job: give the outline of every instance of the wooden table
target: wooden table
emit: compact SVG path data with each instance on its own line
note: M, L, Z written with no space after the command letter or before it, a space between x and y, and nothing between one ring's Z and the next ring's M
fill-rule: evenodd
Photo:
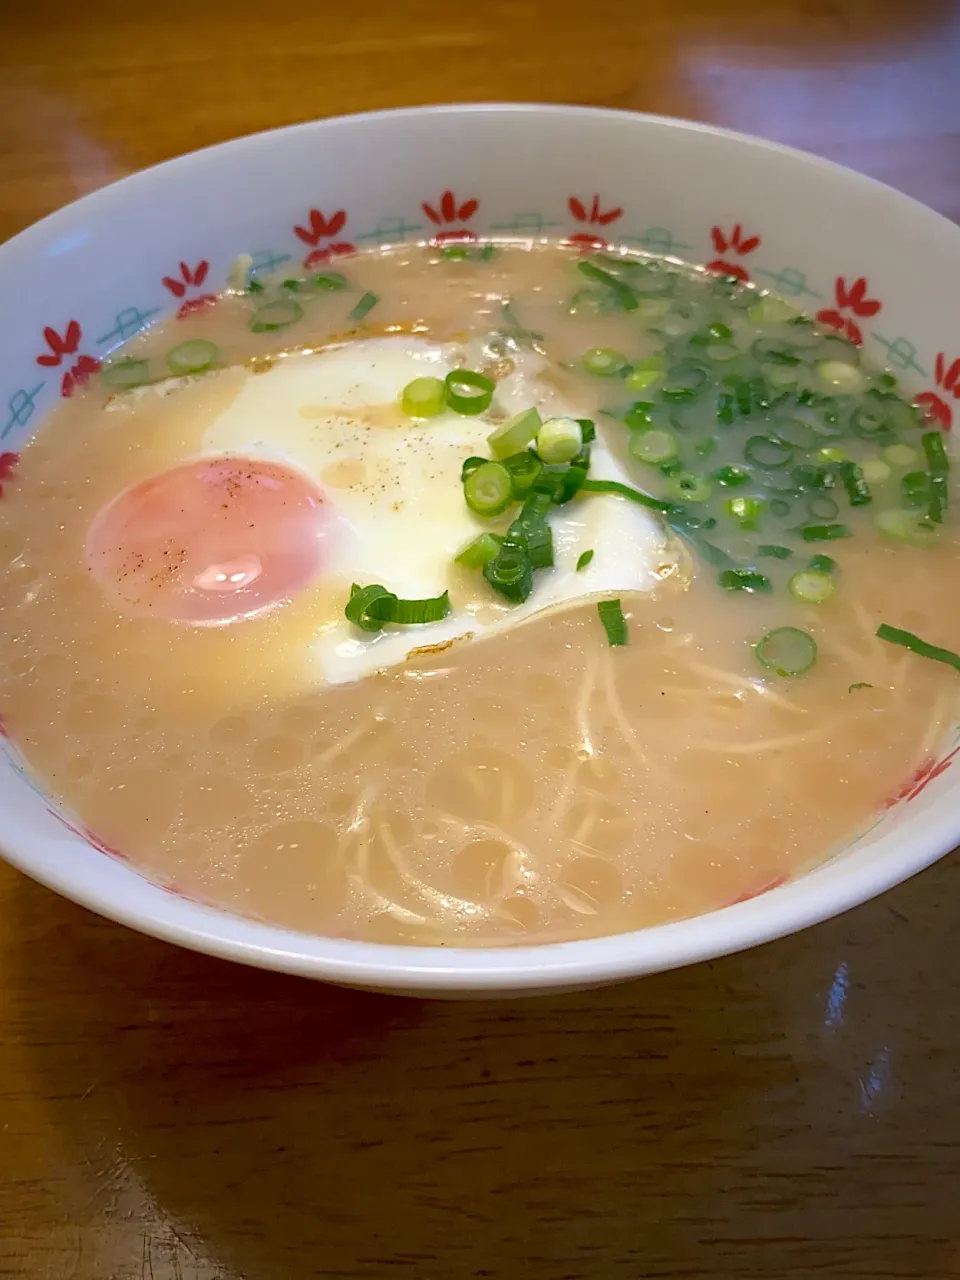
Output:
M309 1277L578 1279L659 1278L960 1277L960 1071L957 860L955 855L906 886L844 918L750 954L597 993L528 1003L441 1005L355 995L190 956L91 917L4 868L0 873L0 1275L42 1280L293 1280ZM653 5L643 0L496 0L443 7L420 0L342 5L215 0L159 5L6 0L0 27L0 237L125 172L240 133L343 111L460 99L529 99L605 104L705 118L797 144L864 169L960 219L960 5L950 0L679 0Z

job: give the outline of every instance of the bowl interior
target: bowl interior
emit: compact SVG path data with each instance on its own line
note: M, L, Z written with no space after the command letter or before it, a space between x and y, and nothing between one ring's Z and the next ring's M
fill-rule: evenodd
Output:
M403 111L331 120L241 139L140 173L62 210L0 248L0 279L17 304L0 321L0 452L16 451L61 396L68 396L112 349L142 328L208 292L224 288L229 266L239 253L252 253L255 271L322 261L381 243L449 236L561 237L597 247L616 242L715 266L789 298L887 363L946 430L959 406L955 303L942 281L960 276L960 229L894 191L812 157L714 129L656 118L575 108L484 106ZM432 950L317 939L240 919L189 901L149 883L47 800L8 741L0 741L0 841L12 863L72 898L148 932L232 958L360 985L453 993L589 985L718 954L791 931L862 901L933 861L956 842L960 772L951 768L960 740L957 728L870 828L818 869L757 899L692 920L613 938L498 951Z

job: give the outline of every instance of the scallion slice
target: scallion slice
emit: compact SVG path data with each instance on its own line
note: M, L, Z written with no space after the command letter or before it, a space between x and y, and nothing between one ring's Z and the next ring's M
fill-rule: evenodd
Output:
M762 557L772 558L782 560L790 559L793 554L792 550L788 547L776 544L760 544L757 548L757 554Z
M482 568L498 554L503 538L496 534L484 532L464 546L455 558L456 563L472 569Z
M661 429L653 429L640 433L635 433L631 438L629 444L630 453L640 461L653 465L660 465L670 462L678 456L679 450L676 439L671 433Z
M423 376L415 379L408 383L402 392L401 405L404 413L413 418L427 419L438 415L443 410L446 400L446 386L443 380L435 377Z
M448 374L445 380L447 401L454 410L464 416L475 416L484 412L491 404L495 388L494 382L483 374L465 369L457 369ZM516 447L522 447L523 442Z
M926 517L902 508L893 508L878 513L875 520L878 530L886 536L916 547L928 547L936 543L938 539L937 526Z
M492 588L513 602L518 603L525 601L531 593L533 584L533 570L526 547L522 541L507 536L503 542L496 556L486 563L483 568L483 576Z
M810 558L808 568L815 572L831 574L836 573L839 567L836 561L832 558L823 554L817 554Z
M479 467L487 463L489 459L478 456L471 456L464 461L461 471L461 483L465 482L468 476Z
M782 677L789 677L804 674L817 662L818 650L816 642L810 634L798 628L790 627L780 627L766 634L755 647L755 655L762 666Z
M467 505L474 513L483 517L492 517L504 511L514 499L510 472L500 462L486 461L481 465L470 471L463 483L464 495Z
M521 499L530 492L543 469L543 464L538 455L530 450L524 450L500 460L502 466L506 468L510 475L513 493L516 498Z
M354 583L345 612L347 618L362 630L370 632L378 630L386 623L401 625L421 625L440 620L450 614L451 606L447 590L437 597L422 599L403 599L388 591L379 583L361 589Z
M101 377L104 383L119 390L131 389L145 384L149 379L149 362L144 359L125 358L103 365L101 371Z
M585 569L591 563L595 553L593 549L588 549L579 555L576 565L576 571L579 572Z
M635 363L625 381L628 388L634 391L644 391L663 377L665 366L664 358L660 355L655 355L641 360Z
M719 585L726 591L767 592L772 590L772 582L768 576L755 570L745 569L724 569L718 576Z
M621 309L628 311L635 311L640 303L635 290L628 286L615 276L599 267L595 263L585 260L578 263L578 269L585 277L595 283L604 285L610 292L613 298Z
M219 350L212 342L200 339L191 339L176 345L165 356L166 363L173 373L181 376L204 372L210 369L218 358Z
M379 302L379 296L371 291L367 291L361 297L349 313L349 319L357 324L364 319L367 315Z
M746 442L744 448L744 457L749 463L766 468L777 468L788 465L793 460L794 450L782 441L772 436L755 435L749 438Z
M835 590L835 584L831 574L809 570L803 570L792 575L788 582L788 589L795 599L803 603L814 604L819 604L824 602L832 596Z
M681 470L669 476L668 491L679 501L686 501L699 503L707 501L710 497L712 492L712 485L706 477L694 472Z
M303 308L292 296L263 304L252 315L249 328L255 333L276 331L285 328L303 317Z
M673 508L673 504L663 500L655 498L641 491L616 481L608 480L593 480L587 479L582 483L581 490L586 493L604 493L615 494L626 498L650 509L664 513L670 512Z
M808 525L801 528L800 532L802 539L806 542L814 542L834 540L852 536L852 532L847 525L839 523Z
M882 623L875 633L879 639L899 645L920 656L949 665L960 672L960 655L941 647L932 645L911 632Z
M628 644L628 627L622 611L621 603L619 599L599 601L597 606L600 619L607 636L610 646L622 646Z
M545 463L552 464L570 462L578 455L583 445L582 430L580 424L576 419L560 417L548 419L541 427L536 438L537 452Z
M351 587L351 597L345 609L345 615L349 621L365 632L375 632L381 630L385 619L371 611L371 607L376 601L381 600L396 602L397 596L378 583L362 588L355 584Z
M838 464L838 471L851 506L857 507L871 503L872 497L861 467L851 461L845 461Z
M582 358L582 365L586 372L594 376L603 377L613 377L622 374L629 366L629 362L625 356L610 348L594 348L587 351Z
M542 420L537 409L533 408L522 411L499 426L488 436L488 442L494 455L500 458L508 456L524 450L537 435L542 425Z

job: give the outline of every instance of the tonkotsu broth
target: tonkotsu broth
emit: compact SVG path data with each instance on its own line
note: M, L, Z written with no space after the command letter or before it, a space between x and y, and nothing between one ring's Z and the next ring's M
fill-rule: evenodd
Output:
M123 489L195 456L210 425L271 356L350 339L348 312L368 290L377 296L358 333L414 333L474 350L494 330L482 367L496 380L507 370L517 343L545 353L548 378L604 435L627 441L660 430L680 453L682 473L628 455L633 484L650 494L682 496L690 479L741 466L744 431L717 428L717 402L689 375L698 334L713 364L751 351L776 394L795 394L793 366L770 356L796 335L819 359L865 370L850 386L825 388L869 427L840 443L856 462L883 460L886 435L870 438L867 392L883 386L850 346L807 325L790 330L790 313L726 282L670 266L670 289L597 258L642 297L631 310L604 281L584 275L573 252L551 245L455 256L416 246L360 255L336 264L348 289L293 288L276 281L145 333L120 352L161 378L167 351L191 338L217 345L219 370L178 388L119 396L99 378L60 407L24 453L0 503L0 716L42 784L103 841L155 879L202 900L297 929L373 940L472 945L549 941L622 931L711 910L799 872L854 836L938 748L956 712L956 672L874 637L881 621L955 648L960 629L955 591L960 551L951 511L931 546L880 538L872 523L879 509L900 507L902 476L925 468L917 430L914 461L873 466L870 506L851 507L838 470L810 519L848 524L854 536L803 545L793 493L793 514L772 515L782 460L767 448L762 474L724 488L716 479L700 508L717 522L679 528L673 570L654 592L622 595L630 643L610 646L593 599L547 613L506 633L424 654L356 683L292 689L284 673L309 648L325 587L322 578L277 610L224 627L191 627L115 606L93 580L83 551L93 517ZM753 647L767 631L794 626L816 639L818 659L806 673L785 680L760 666ZM785 582L819 553L836 560L834 595L820 605L794 600ZM304 312L286 328L251 332L251 314L289 298ZM584 351L625 352L635 378L585 373ZM731 563L770 577L771 590L722 590L717 577ZM766 436L785 415L782 402L731 406ZM664 349L683 376L666 398L663 369L640 362ZM745 494L764 506L723 517L728 500ZM622 502L620 497L581 493L574 503ZM450 591L466 585L473 570L455 569ZM810 423L802 395L796 421ZM504 533L511 512L489 526Z

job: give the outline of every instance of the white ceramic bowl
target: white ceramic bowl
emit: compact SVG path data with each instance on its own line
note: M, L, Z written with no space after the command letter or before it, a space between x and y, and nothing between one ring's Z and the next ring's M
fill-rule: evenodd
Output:
M460 232L609 239L702 262L722 259L735 273L788 295L840 330L860 333L870 353L887 361L946 427L960 410L960 379L952 386L950 365L960 352L956 280L960 279L960 228L887 187L799 152L708 127L640 115L566 107L484 105L408 110L327 120L235 140L137 174L59 211L0 248L0 287L10 304L0 320L0 451L16 449L75 379L136 328L219 286L237 253L254 252L257 263L319 259L382 241ZM28 777L9 743L0 743L0 843L9 861L37 880L104 915L158 937L230 959L354 986L449 997L572 989L608 983L749 947L810 925L865 901L928 865L960 841L960 769L950 769L957 734L868 832L817 870L758 897L701 917L614 937L535 947L469 950L402 947L334 940L286 931L193 903L150 883L58 814Z

